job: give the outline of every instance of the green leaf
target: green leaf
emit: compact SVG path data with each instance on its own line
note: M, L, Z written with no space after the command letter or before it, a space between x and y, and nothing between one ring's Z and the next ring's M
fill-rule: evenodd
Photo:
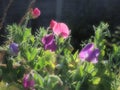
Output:
M74 60L76 60L78 56L78 51L76 51L73 56Z
M81 81L77 82L77 84L75 88L75 90L80 90L81 82L79 82Z
M34 60L38 52L37 48L30 48L30 51L31 55L30 60Z
M94 77L92 80L92 84L97 85L100 83L101 79L100 77Z
M36 69L41 69L46 66L46 62L42 57L38 57L38 59L35 65L35 69L38 70Z
M41 86L39 87L42 87L43 89L44 85L44 79L40 74L34 73L34 78L37 84Z
M94 64L87 62L89 63L85 62L87 63L86 70L87 73L91 73L95 68L94 69Z
M34 60L38 53L38 49L34 47L28 45L26 48L24 48L22 52L25 54L23 54L25 58L29 61L30 61Z
M85 76L84 75L84 66L82 64L79 69L80 73L79 71L81 77Z
M46 87L50 87L51 89L55 87L57 85L63 85L63 83L61 79L56 75L47 75L49 76L45 77L46 85Z
M25 53L25 56L29 62L31 56L30 52L27 50L23 53Z

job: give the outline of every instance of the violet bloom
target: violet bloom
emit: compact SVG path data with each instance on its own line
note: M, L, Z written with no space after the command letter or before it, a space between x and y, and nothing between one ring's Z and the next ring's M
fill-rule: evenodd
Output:
M34 90L35 81L31 78L33 77L29 75L31 74L26 74L25 76L24 74L23 81L23 85L25 89L33 88L32 89Z
M47 35L42 38L42 42L44 46L44 49L47 50L55 51L57 47L55 42L54 35L52 34L48 34L50 35Z
M14 56L16 56L17 55L19 51L18 44L16 43L11 43L9 47L10 51L10 54Z
M93 63L97 63L98 61L98 57L100 52L98 48L95 48L94 44L92 43L87 44L81 51L80 50L79 56L82 61L87 61Z

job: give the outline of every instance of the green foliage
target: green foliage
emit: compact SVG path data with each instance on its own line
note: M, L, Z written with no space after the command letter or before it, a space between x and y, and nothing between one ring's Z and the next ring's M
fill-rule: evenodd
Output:
M13 26L8 25L7 29L9 34L8 33L8 38L10 41L14 41L14 42L22 44L26 42L29 42L34 43L34 37L31 33L31 29L29 28L22 28L22 27L15 24L11 25Z
M106 41L105 37L108 36L110 37L110 33L108 29L108 25L109 26L107 23L101 22L99 26L97 27L94 26L95 33L94 40L95 45L96 43L96 47L98 47L100 49L101 55L100 54L101 59L100 60L104 58L101 58L105 56L105 47L106 49L105 41Z
M120 47L115 44L110 45L113 48L108 48L106 44L107 40L106 41L106 37L110 36L108 29L109 24L101 22L100 25L96 27L94 25L95 34L92 39L87 40L87 42L95 44L98 49L99 47L100 53L99 60L97 64L95 64L88 62L82 62L79 57L79 50L74 53L72 52L74 48L72 47L70 43L71 37L64 39L61 37L55 36L55 40L57 45L57 51L53 52L49 50L45 50L43 45L41 41L43 37L44 36L48 34L52 33L51 30L46 30L45 28L41 28L36 32L35 36L31 34L31 29L24 26L19 26L15 24L11 25L10 24L7 28L8 32L8 41L5 45L1 50L6 50L6 54L4 59L6 60L6 67L0 66L0 77L2 77L2 81L0 83L0 88L1 90L5 90L9 88L11 90L23 90L22 80L25 73L30 73L32 74L35 81L35 86L33 87L37 90L117 90L120 84L118 79L117 79L120 75L119 69L120 61ZM11 56L9 50L9 46L11 42L14 42L19 44L19 52L17 56ZM8 83L8 86L6 86L6 83Z

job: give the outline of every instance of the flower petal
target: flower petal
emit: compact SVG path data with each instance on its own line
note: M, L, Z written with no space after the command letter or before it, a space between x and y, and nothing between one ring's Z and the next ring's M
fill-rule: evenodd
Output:
M51 20L50 25L51 30L52 29L54 34L58 36L60 36L64 38L67 38L69 36L70 32L68 26L64 23L54 21L56 20Z
M99 49L97 47L96 49L93 43L90 43L88 44L83 48L79 54L79 58L83 61L87 61L93 63L97 63L98 61L98 57L100 53Z
M98 62L98 58L95 58L90 61L90 62L95 64L96 63Z
M41 13L41 12L38 8L34 8L36 9L32 10L32 17L35 18L39 17Z
M89 55L86 60L90 62L94 62L92 63L97 62L98 62L98 58L100 51L99 53L99 49L94 49Z
M45 50L57 51L56 50L57 48L55 43L54 40L51 44L45 45Z
M34 87L35 83L35 82L30 76L30 74L26 74L25 76L24 74L23 80L23 84L24 88L29 89L27 88Z
M92 51L94 48L95 47L93 43L90 43L86 45L82 50L83 51Z
M51 20L50 25L51 30L52 29L56 26L57 22L55 20Z
M54 35L52 34L48 34L50 35L47 35L42 38L42 42L44 46L44 49L47 50L55 51L57 48L54 38Z
M94 48L94 44L90 43L91 44L87 44L80 52L79 55L80 59L84 61L85 60L88 58L90 53L92 53L92 51Z
M18 44L16 43L11 43L10 46L9 45L11 55L16 56L17 55L19 51Z
M54 39L54 35L52 34L51 34L44 36L42 39L42 43L44 44L48 44Z

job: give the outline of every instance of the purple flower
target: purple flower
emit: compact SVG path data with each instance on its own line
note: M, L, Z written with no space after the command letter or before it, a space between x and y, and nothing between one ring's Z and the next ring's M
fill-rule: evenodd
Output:
M18 44L16 43L11 43L9 47L10 51L10 54L14 56L16 56L17 55L19 51Z
M24 74L23 80L23 84L24 88L29 89L29 88L33 88L34 90L35 81L31 78L33 77L29 75L31 74L26 74L25 76Z
M98 61L98 57L100 52L98 48L95 48L94 44L92 43L87 44L81 51L80 50L79 56L82 61L89 61L87 62L97 63Z
M47 35L42 38L42 42L44 46L44 49L47 50L55 51L57 47L55 42L54 35L53 34L49 34Z

